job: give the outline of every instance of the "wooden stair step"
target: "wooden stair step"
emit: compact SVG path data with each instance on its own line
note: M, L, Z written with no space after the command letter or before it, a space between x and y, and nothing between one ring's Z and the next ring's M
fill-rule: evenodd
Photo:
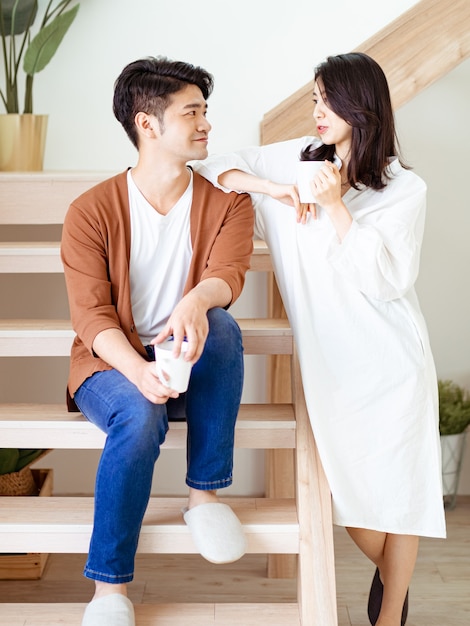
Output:
M243 336L243 343L245 354L254 355L270 355L293 354L293 335L288 320L279 318L255 318L253 319L236 319L239 325Z
M69 413L63 405L51 404L1 404L0 409L0 439L2 447L73 449L102 449L105 439L104 433L78 413ZM295 447L295 434L296 424L292 404L241 404L237 421L235 446L239 448L266 449L286 449ZM186 445L186 422L172 422L163 447L171 449L184 449Z
M74 199L93 186L115 174L115 172L89 172L50 171L48 172L29 172L25 173L15 172L3 172L0 181L1 206L0 217L0 224L29 225L62 224L69 206Z
M264 272L273 271L271 256L269 250L265 241L261 240L253 240L253 251L251 259L250 267L250 271L260 272Z
M0 497L1 520L0 525L0 552L10 553L21 552L77 553L87 553L91 536L94 502L93 497L19 497ZM294 499L243 498L226 498L222 500L232 506L244 527L247 539L247 553L296 554L299 550L299 527ZM142 553L191 554L196 553L189 530L183 520L181 509L187 505L187 498L152 497L146 512L137 550Z
M72 342L75 334L69 320L31 319L2 319L0 323L0 357L39 356L69 356ZM237 320L242 331L245 354L256 355L281 354L292 354L293 346L292 332L287 320L283 319L241 319Z
M52 242L0 242L0 273L63 273L63 268L60 256L60 242L54 241ZM271 257L264 241L260 240L255 240L250 266L250 270L255 272L272 271Z
M176 603L172 604L135 604L136 621L139 626L300 626L298 605L294 603ZM86 604L81 603L59 603L43 604L35 603L21 604L0 603L0 626L80 626Z
M0 273L63 273L63 268L60 257L60 242L0 242Z

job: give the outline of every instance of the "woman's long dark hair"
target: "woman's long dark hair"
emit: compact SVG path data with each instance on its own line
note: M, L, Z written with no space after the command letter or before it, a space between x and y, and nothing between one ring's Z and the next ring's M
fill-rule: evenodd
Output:
M359 183L377 190L386 187L386 168L390 156L400 156L388 84L383 70L372 58L363 53L350 53L330 57L315 69L315 80L322 89L322 96L326 105L352 127L351 151L347 174L350 185L356 189ZM336 146L323 144L316 148L311 144L301 154L301 160L333 160Z

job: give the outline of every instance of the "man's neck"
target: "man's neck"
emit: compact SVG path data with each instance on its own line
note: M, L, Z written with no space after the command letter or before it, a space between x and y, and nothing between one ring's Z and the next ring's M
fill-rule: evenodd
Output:
M190 173L185 164L155 163L143 162L140 158L135 168L133 168L131 174L136 185L140 191L157 212L163 215L167 214L180 198L186 190L190 181Z

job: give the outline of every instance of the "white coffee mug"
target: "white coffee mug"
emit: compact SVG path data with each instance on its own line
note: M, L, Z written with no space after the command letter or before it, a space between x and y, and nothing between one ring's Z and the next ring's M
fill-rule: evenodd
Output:
M190 362L184 360L184 355L188 348L188 341L183 341L181 345L181 351L179 357L175 358L173 354L174 346L174 339L171 337L164 342L154 346L157 375L162 383L171 389L181 393L186 391L188 387L192 366Z
M297 172L297 185L301 203L315 203L316 199L311 188L311 183L318 172L325 164L325 161L299 161L296 166Z

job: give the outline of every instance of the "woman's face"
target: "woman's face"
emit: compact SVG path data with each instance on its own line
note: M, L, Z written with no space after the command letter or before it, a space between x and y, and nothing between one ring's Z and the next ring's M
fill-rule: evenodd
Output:
M345 159L349 153L351 144L352 132L352 128L346 121L331 110L327 104L326 97L323 87L320 81L315 82L313 95L314 107L313 116L315 120L317 131L324 144L336 146L336 152L341 159Z

